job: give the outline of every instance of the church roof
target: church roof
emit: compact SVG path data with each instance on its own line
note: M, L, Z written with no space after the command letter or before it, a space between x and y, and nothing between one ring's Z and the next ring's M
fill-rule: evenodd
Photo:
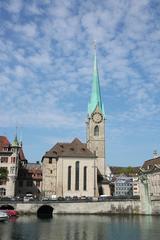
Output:
M10 143L6 136L0 136L0 151L3 151L4 148L6 148L10 147Z
M51 148L44 156L43 155L42 161L44 157L55 157L53 158L62 157L75 157L90 158L94 158L95 156L87 147L87 145L83 143L77 138L76 138L70 143L58 143Z
M99 77L97 63L96 57L96 53L95 51L94 62L94 69L93 74L92 87L92 91L90 101L88 105L88 112L89 116L95 111L96 107L98 107L102 114L105 116L104 106L103 105L101 97L100 85L99 81Z

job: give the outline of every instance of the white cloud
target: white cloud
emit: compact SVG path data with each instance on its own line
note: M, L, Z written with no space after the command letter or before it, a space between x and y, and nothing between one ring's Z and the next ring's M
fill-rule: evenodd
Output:
M14 13L25 11L26 17L28 13L29 19L25 20L20 18L16 24L7 19L7 23L5 26L6 33L10 32L12 34L1 40L1 50L2 52L0 60L5 65L1 70L1 84L6 95L3 99L12 106L13 99L16 99L16 104L20 105L20 99L24 106L30 107L30 120L27 124L35 123L35 118L33 109L37 108L40 112L46 108L46 117L39 117L39 122L51 122L52 116L47 113L54 109L56 110L60 108L62 112L68 106L65 102L67 97L68 105L72 106L72 111L77 108L78 102L73 103L72 96L81 96L80 90L85 86L84 93L89 94L92 75L92 43L95 38L97 41L97 51L101 80L101 84L108 91L116 91L119 97L128 99L128 104L133 106L126 115L128 120L133 118L146 117L146 113L152 115L156 107L159 109L158 104L155 100L155 94L158 95L159 79L159 47L160 31L158 28L150 30L154 23L153 13L149 7L149 1L141 1L103 1L97 5L95 1L90 1L82 2L73 10L74 2L70 1L61 1L47 2L44 8L39 4L33 3L30 5L25 4L20 1L11 1L7 6L7 10ZM21 106L21 112L16 112L17 116L21 116L27 119L25 111ZM7 97L7 92L12 90L12 96ZM147 113L147 108L153 109ZM4 110L4 103L0 106ZM68 119L63 116L62 119ZM59 104L60 100L63 104Z
M18 13L22 10L23 4L21 0L10 0L8 4L6 4L6 8L9 12L14 13Z

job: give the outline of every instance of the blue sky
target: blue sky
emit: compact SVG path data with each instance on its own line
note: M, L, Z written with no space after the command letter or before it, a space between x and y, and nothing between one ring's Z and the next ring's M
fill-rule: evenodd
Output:
M32 162L40 161L43 154L57 142L62 141L67 142L78 136L84 142L86 138L85 123L87 115L87 105L90 97L93 66L93 40L97 41L97 54L102 96L106 113L106 138L107 160L109 165L134 166L142 164L144 160L151 158L154 148L160 153L160 40L160 0L84 0L0 0L0 131L0 135L7 135L10 141L14 139L16 125L18 128L18 135L22 139L26 157Z

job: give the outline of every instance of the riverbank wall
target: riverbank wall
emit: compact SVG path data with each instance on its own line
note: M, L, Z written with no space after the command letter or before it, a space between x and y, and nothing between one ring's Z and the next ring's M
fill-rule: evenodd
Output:
M47 206L52 208L53 210L53 214L144 214L144 213L141 206L140 201L136 200L127 200L125 201L107 201L87 202L40 202L14 203L0 203L0 207L7 205L8 205L12 207L21 214L37 214L38 210L42 207Z
M160 215L160 201L158 200L151 201L150 204L143 204L145 203L139 200L131 200L123 199L125 200L114 201L114 200L110 201L106 201L78 202L79 201L71 202L50 201L46 202L28 202L24 203L16 202L0 202L0 207L8 205L17 211L22 215L27 214L37 214L39 210L45 207L48 208L46 207L52 208L53 212L53 214L87 214L104 215L115 214L148 215Z

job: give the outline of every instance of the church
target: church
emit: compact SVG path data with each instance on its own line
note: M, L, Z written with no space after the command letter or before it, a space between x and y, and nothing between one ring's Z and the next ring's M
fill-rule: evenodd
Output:
M72 196L81 197L83 196L88 197L97 197L100 195L110 195L109 182L107 178L107 171L110 168L106 165L105 144L105 114L104 107L101 96L99 77L97 63L96 54L95 50L94 60L94 64L92 86L92 90L90 100L88 104L88 108L86 128L86 143L82 143L77 137L72 142L68 143L63 143L63 142L55 144L50 150L46 152L42 158L42 172L43 176L42 189L42 194L46 197L50 197L54 196L61 197L74 197Z

